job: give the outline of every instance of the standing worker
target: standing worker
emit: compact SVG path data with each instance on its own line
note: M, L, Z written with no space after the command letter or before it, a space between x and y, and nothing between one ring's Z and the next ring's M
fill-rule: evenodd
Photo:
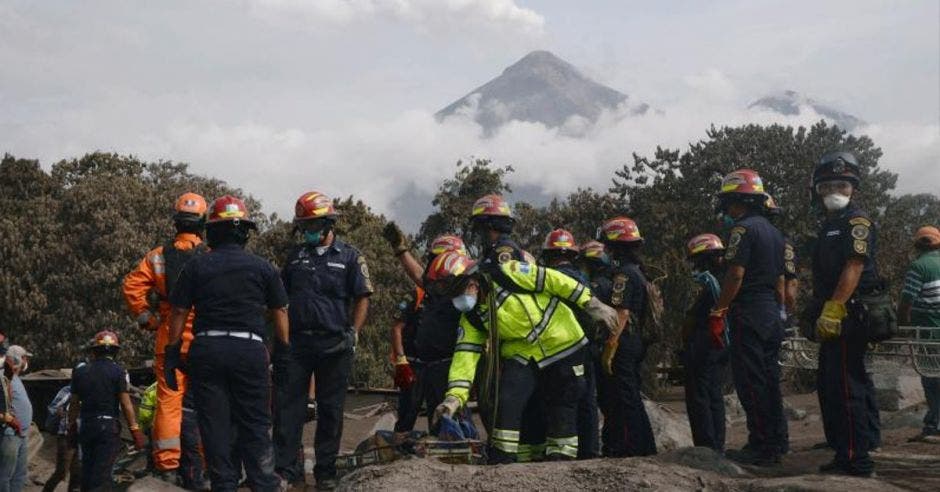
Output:
M463 313L460 322L461 331L450 368L448 395L435 411L436 417L453 416L467 402L480 358L489 337L489 350L494 350L501 361L489 458L494 463L538 460L543 456L550 460L574 460L578 455L577 408L583 394L584 374L583 348L587 340L568 303L582 309L611 329L617 324L616 313L595 298L585 285L555 270L513 260L497 265L477 267L477 262L456 252L448 252L436 258L430 268L428 289L436 295L450 297L455 307Z
M642 324L648 314L647 280L643 272L638 250L643 245L643 239L635 222L631 218L621 216L604 221L598 233L599 237L611 259L609 290L596 293L604 303L614 308L618 315L619 324L616 329L609 332L601 356L601 370L603 374L598 385L600 406L604 414L604 423L602 431L603 455L613 457L656 455L655 439L641 394L641 366L646 353L641 331Z
M588 340L584 353L584 372L585 390L577 409L578 447L578 459L593 459L600 456L599 416L597 401L597 380L595 372L596 364L600 354L596 342L597 336L596 323L580 309L573 308L577 319ZM588 285L588 277L575 264L579 256L579 248L572 234L565 229L556 229L548 233L542 247L541 260L544 265L558 271L583 284Z
M182 365L182 338L190 312L194 311L193 340L188 356L187 370L198 416L199 427L213 490L232 491L236 490L240 474L232 462L233 444L238 449L251 487L255 490L272 491L280 488L280 480L274 472L274 454L271 439L271 379L269 373L269 355L264 343L267 311L274 321L273 361L276 373L284 370L289 349L287 297L276 269L267 261L243 250L252 230L257 229L241 199L227 195L215 200L210 208L206 230L207 241L211 251L193 258L184 266L170 297L171 310L164 373L168 387L175 390Z
M815 326L820 348L817 386L826 434L835 450L835 457L831 462L820 467L820 471L871 477L875 465L869 454L875 439L869 403L873 386L865 367L865 355L869 341L866 328L860 320L862 308L857 298L858 294L878 289L881 283L874 260L877 246L875 227L869 217L851 200L860 185L861 170L855 156L847 152L833 152L823 156L813 170L813 201L823 206L826 214L813 253L813 298L815 311L819 313Z
M511 260L523 261L535 263L534 261L511 237L515 223L511 208L501 195L491 194L479 198L474 204L471 212L470 225L471 246L478 249L479 257L483 265L504 263Z
M687 255L692 264L692 274L701 291L688 312L682 335L683 361L685 376L685 401L694 445L711 448L720 454L724 452L726 430L725 405L722 388L724 384L723 377L728 360L724 346L716 347L712 342L708 327L708 317L720 294L719 277L722 273L725 248L721 240L713 234L701 234L692 238L687 244Z
M940 340L940 285L940 229L934 226L925 226L918 229L914 237L914 248L918 256L907 271L899 305L899 323L924 328L933 328L933 333L927 334L930 340ZM921 433L912 440L921 440L940 435L940 378L921 377L928 408L923 421L924 426Z
M145 449L145 438L138 425L129 395L129 380L127 372L114 359L120 347L117 335L111 331L101 331L93 338L91 362L81 364L73 371L69 409L69 433L73 441L77 439L81 453L81 491L110 490L112 479L112 467L121 445L119 414L121 410L133 438L137 451ZM80 429L77 422L80 416L81 422Z
M123 287L125 301L141 329L154 332L154 368L157 384L156 403L152 432L152 457L157 476L171 483L179 482L187 489L201 490L207 487L200 449L198 426L191 399L187 393L188 379L185 373L180 373L177 379L178 391L168 388L164 375L165 348L167 344L170 307L168 300L185 263L196 255L206 252L202 237L205 227L206 201L202 196L189 192L177 198L173 218L176 234L173 239L147 253L135 269L125 276ZM192 340L192 315L186 323L182 338L181 354L187 354ZM152 291L160 297L158 314L152 312L148 299Z
M290 301L291 343L292 352L285 381L276 388L277 419L275 427L276 469L283 478L291 482L303 479L303 461L298 457L305 418L308 384L312 374L315 379L318 415L314 445L316 460L314 474L318 489L324 490L336 487L336 460L342 434L344 403L359 333L366 320L370 296L373 288L365 258L353 247L337 238L333 229L339 215L329 197L315 190L302 195L296 202L294 224L303 236L303 242L292 250L281 274Z
M726 319L732 328L730 353L733 378L738 396L745 411L749 436L747 444L736 456L739 461L759 466L772 466L779 462L784 443L780 442L779 422L783 417L779 361L782 330L780 316L784 278L784 241L782 235L763 214L766 197L761 177L754 170L740 169L725 176L718 194L718 207L724 223L732 225L725 255L726 272L722 281L720 297L709 315L709 330L715 347L723 347Z

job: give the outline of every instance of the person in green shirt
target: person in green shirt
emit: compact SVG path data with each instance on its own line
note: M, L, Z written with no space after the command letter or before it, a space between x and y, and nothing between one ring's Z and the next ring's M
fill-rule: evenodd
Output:
M903 324L919 327L937 327L925 337L932 340L940 340L940 229L933 226L923 226L914 235L914 246L918 256L907 271L899 307L899 321ZM911 441L924 440L933 436L940 436L940 378L921 377L928 408L924 421L924 427L920 435L912 437Z

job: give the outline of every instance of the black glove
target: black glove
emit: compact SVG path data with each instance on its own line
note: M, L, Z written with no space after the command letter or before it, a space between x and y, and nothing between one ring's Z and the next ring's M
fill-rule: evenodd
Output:
M405 236L395 222L393 221L387 224L384 228L382 234L385 239L393 249L397 255L409 250Z
M183 366L181 358L181 353L182 339L174 344L168 344L165 348L164 371L164 376L168 388L174 391L178 391L178 386L176 376L176 370L183 370Z
M276 339L274 342L272 357L273 371L273 382L275 386L282 387L287 385L289 381L289 368L292 361L291 346Z

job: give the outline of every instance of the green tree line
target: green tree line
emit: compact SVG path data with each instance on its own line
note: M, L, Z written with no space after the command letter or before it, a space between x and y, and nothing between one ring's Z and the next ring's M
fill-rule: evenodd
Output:
M255 252L280 265L296 237L289 219L261 214L261 203L221 180L192 174L184 163L144 162L135 157L98 152L53 164L48 172L37 161L4 155L0 167L0 331L35 351L34 367L68 367L77 359L81 347L98 329L116 329L123 338L123 360L133 366L152 356L152 334L139 331L127 312L120 292L121 280L148 250L172 236L171 207L178 194L192 190L211 199L229 192L246 198L261 229L248 245ZM714 197L723 175L742 166L756 169L784 211L776 224L795 241L802 257L800 271L802 282L810 283L807 255L819 217L810 205L809 186L814 160L830 149L855 152L864 170L860 201L878 223L880 269L897 291L911 254L911 236L919 225L938 223L940 199L934 194L893 195L898 176L878 166L882 152L869 137L851 135L822 121L811 128L751 125L708 129L706 137L684 149L657 148L652 156L635 155L612 176L609 190L578 189L543 206L515 202L517 240L531 253L538 255L544 235L558 226L571 230L580 243L592 238L603 219L622 214L635 218L646 240L644 259L650 275L659 279L667 309L665 333L659 333L647 359L648 371L674 362L679 322L693 294L683 246L689 237L704 232L722 233L715 218ZM342 215L337 232L366 255L376 289L366 330L360 341L354 379L358 385L390 386L387 335L397 304L412 288L380 233L388 220L368 207L366 197L347 197L336 201ZM473 200L486 193L512 194L508 183L513 167L477 159L458 163L454 176L441 182L433 199L434 212L425 219L413 240L418 249L431 238L445 232L463 233Z

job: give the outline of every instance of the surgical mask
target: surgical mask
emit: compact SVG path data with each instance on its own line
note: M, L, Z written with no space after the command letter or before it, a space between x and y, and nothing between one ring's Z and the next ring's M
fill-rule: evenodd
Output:
M322 229L317 231L304 231L304 239L307 244L314 245L319 245L323 238L323 233Z
M452 298L452 303L455 308L460 312L465 313L471 311L475 307L477 300L476 296L468 294L463 294L456 297Z
M849 203L851 197L838 193L833 193L823 197L823 202L826 209L830 211L836 211L844 209Z

